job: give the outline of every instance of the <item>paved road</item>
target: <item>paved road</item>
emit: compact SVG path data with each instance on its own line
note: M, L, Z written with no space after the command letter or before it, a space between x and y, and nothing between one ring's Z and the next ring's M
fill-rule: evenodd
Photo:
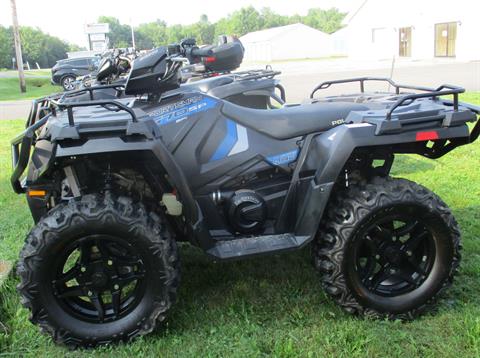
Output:
M373 63L359 63L343 60L331 60L329 61L316 61L294 62L273 65L273 67L282 71L280 78L286 89L287 101L291 103L299 102L308 97L312 89L318 84L324 81L335 79L367 76L384 77L390 77L391 63L387 61ZM393 74L393 79L399 83L433 87L446 83L462 86L469 91L480 91L480 62L453 63L449 62L397 62ZM13 102L0 102L0 119L27 118L30 106L30 101L17 101ZM321 95L327 95L352 92L358 91L358 85L354 84L334 86L330 89L321 91ZM388 90L387 86L376 83L372 83L365 89L370 90Z
M7 119L25 119L28 115L30 110L31 100L17 100L19 101L5 102L0 102L0 120Z
M33 70L29 71L24 71L25 78L50 78L50 74L39 74L49 70L39 70L43 72L35 72L38 70ZM18 72L16 71L0 71L0 78L18 78Z
M440 64L433 64L421 66L403 67L395 68L393 74L393 79L396 83L432 87L436 87L444 83L458 85L463 87L468 91L480 91L480 62L470 62L468 63ZM286 90L288 102L298 102L308 97L312 89L320 83L329 80L367 76L378 77L389 77L391 68L382 68L380 69L367 69L332 72L289 73L285 70L280 77ZM328 95L352 92L360 90L358 84L343 85L333 86L329 89L318 92L317 95ZM373 83L370 85L366 86L366 90L387 90L388 86L377 83Z

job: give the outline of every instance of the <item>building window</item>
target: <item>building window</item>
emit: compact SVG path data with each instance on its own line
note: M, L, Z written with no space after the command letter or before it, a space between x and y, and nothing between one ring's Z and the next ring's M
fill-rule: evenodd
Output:
M410 57L411 55L412 30L412 27L404 27L399 29L399 56L404 57Z
M455 57L456 38L457 30L457 22L451 22L449 23L441 23L435 25L435 57Z

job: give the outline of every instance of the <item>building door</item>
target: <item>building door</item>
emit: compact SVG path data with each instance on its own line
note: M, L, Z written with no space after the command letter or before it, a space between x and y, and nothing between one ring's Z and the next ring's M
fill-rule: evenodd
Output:
M455 51L457 28L457 22L452 22L450 23L441 23L435 25L435 57L455 57Z
M404 27L399 29L399 56L404 57L411 57L411 51L412 31L412 27Z

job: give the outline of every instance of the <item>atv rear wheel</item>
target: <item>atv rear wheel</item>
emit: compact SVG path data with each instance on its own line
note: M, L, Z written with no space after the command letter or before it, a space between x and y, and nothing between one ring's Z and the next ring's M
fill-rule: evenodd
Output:
M158 321L163 321L175 300L179 279L179 266L176 245L161 219L153 213L148 213L142 205L124 197L116 198L108 194L104 196L88 195L58 206L42 219L28 236L21 254L17 270L21 280L18 289L22 297L22 304L31 310L31 320L51 335L55 341L74 348L79 346L88 347L111 342L126 341L139 335L151 332Z
M322 281L327 293L335 299L346 311L379 318L400 319L412 319L430 309L441 291L452 283L453 277L458 268L460 259L460 234L457 223L447 205L436 195L420 185L403 179L376 178L370 183L350 188L334 199L313 247L315 265L322 275Z

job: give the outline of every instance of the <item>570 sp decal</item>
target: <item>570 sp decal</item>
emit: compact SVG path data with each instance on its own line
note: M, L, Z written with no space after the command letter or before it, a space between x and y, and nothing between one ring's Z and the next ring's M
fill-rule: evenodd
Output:
M214 107L219 102L211 97L195 96L165 106L160 108L159 109L149 113L149 116L153 118L159 125L165 125L173 122L177 123L187 118L189 115L208 110Z

